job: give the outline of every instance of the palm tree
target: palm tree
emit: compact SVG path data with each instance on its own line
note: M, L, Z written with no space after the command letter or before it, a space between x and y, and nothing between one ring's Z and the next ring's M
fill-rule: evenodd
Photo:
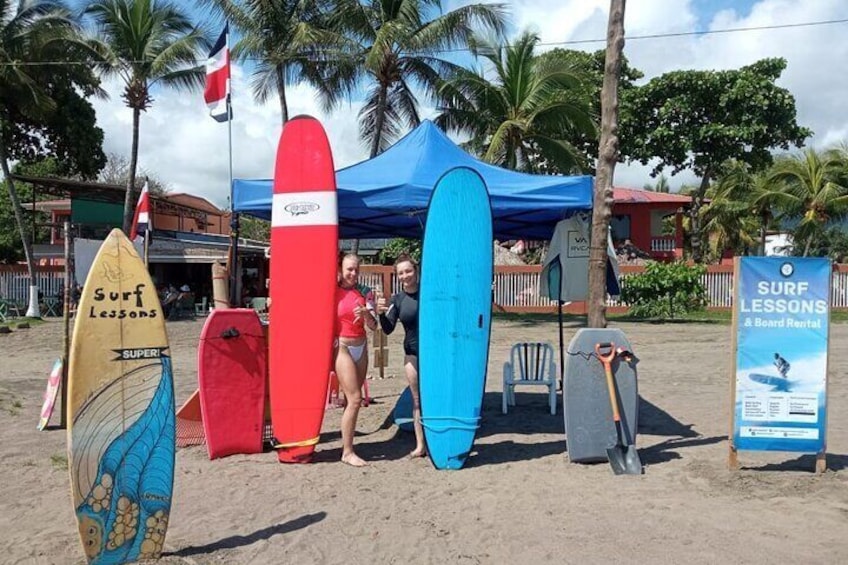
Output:
M708 189L707 197L711 200L703 210L701 215L707 234L713 228L729 233L735 230L731 225L735 222L738 227L747 230L747 234L754 234L754 229L759 232L758 254L765 255L766 236L775 219L776 201L780 200L785 189L783 184L774 180L768 172L752 172L750 166L743 162L732 160L724 165L724 171L714 184ZM740 234L736 241L744 241L745 246L749 245L748 240L751 236L744 236Z
M803 256L807 256L816 234L821 233L830 220L844 217L848 212L848 187L845 183L845 164L837 152L831 151L820 153L810 147L801 153L776 160L770 171L770 177L774 182L784 183L784 188L772 195L771 200L789 216L801 217L795 240L805 240Z
M338 0L329 25L344 32L351 42L339 58L330 80L333 86L349 94L366 79L372 83L359 117L361 138L369 144L371 158L387 148L404 127L414 127L419 124L418 101L414 88L419 86L431 100L437 99L441 78L457 72L461 67L439 56L446 51L463 48L470 44L476 28L502 36L505 26L505 12L502 4L472 4L429 18L430 14L441 9L441 0Z
M563 59L539 59L533 52L540 39L535 33L525 32L511 45L501 46L478 40L472 43L472 53L487 60L493 70L493 80L487 79L484 71L458 70L455 77L447 81L439 91L445 102L436 121L443 128L471 134L468 145L488 162L513 169L535 172L542 166L566 174L580 170L581 156L569 140L570 134L597 133L589 109L589 102L577 95L581 79Z
M26 317L39 317L38 292L31 242L24 221L18 194L10 172L9 163L15 116L37 120L46 118L56 107L46 90L48 67L36 64L42 62L59 62L78 57L83 44L74 21L62 2L53 0L22 0L15 6L10 1L0 1L0 168L4 176L22 243L30 281L30 294Z
M647 183L642 186L645 190L654 192L659 193L670 193L670 186L668 182L668 178L664 174L660 174L660 175L655 184Z
M587 325L591 328L606 328L606 305L607 245L608 232L613 202L613 186L614 172L618 156L619 142L617 127L619 112L618 88L621 71L624 42L624 26L625 0L610 0L603 85L601 93L601 124L596 181L593 203L592 231L589 262L588 301Z
M123 229L127 233L131 226L139 144L140 113L152 105L151 89L156 85L183 90L200 89L205 82L205 68L196 61L204 59L209 42L202 32L181 9L171 4L155 0L96 0L85 9L84 14L90 17L103 44L103 56L105 63L102 67L105 76L118 76L124 84L122 96L126 104L133 111L133 126L129 176L124 205Z
M720 257L725 250L730 249L736 254L747 254L750 249L756 245L757 217L751 214L751 185L752 179L744 163L735 163L730 171L711 184L706 193L709 203L700 209L700 216L703 233L708 234L708 240L714 244L714 252Z
M287 87L305 81L318 90L326 106L335 106L343 92L330 81L324 80L328 67L333 65L332 60L347 43L344 38L327 27L325 3L320 0L247 0L240 2L233 0L213 0L217 6L240 33L241 38L233 49L233 58L243 61L250 61L255 64L251 82L255 100L263 104L275 91L279 100L282 122L288 122L289 110L286 92Z

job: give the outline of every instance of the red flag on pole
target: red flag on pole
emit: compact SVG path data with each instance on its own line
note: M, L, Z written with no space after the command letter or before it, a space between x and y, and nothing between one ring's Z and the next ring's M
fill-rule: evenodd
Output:
M219 122L226 122L232 117L229 108L230 80L230 62L228 40L228 23L211 51L206 64L206 84L204 94L205 101L210 111L211 117Z
M130 240L134 241L138 235L144 235L153 230L150 214L149 188L147 180L142 189L138 203L135 210L130 236Z

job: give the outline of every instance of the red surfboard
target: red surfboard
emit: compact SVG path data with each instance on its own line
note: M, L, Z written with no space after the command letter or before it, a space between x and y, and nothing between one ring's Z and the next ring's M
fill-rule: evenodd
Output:
M309 462L319 439L332 359L337 271L338 237L337 200L334 168L330 146L324 129L315 118L297 115L284 125L277 151L274 181L271 233L269 339L271 420L279 461L284 462Z
M213 459L233 454L261 453L263 439L266 380L266 343L261 322L254 309L214 309L207 319L201 332L198 353L198 376L203 425L209 457Z

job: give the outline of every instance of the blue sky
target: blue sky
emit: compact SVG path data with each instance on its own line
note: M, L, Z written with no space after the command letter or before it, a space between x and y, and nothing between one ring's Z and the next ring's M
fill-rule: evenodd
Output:
M848 140L848 115L844 112L848 83L848 74L827 63L848 61L848 24L628 41L624 50L631 63L650 78L672 70L737 68L765 57L785 57L789 65L779 83L795 94L800 122L814 130L813 147ZM227 126L209 119L201 94L194 95L156 91L154 106L142 116L139 165L160 177L174 192L189 192L206 197L218 205L226 205L228 192ZM848 1L835 0L629 0L624 21L628 37L646 35L744 27L754 27L848 18ZM272 174L274 156L280 131L279 108L275 98L260 106L251 99L248 70L237 66L233 70L233 165L235 178L267 178ZM609 0L514 0L509 3L514 30L533 29L545 43L582 39L604 39ZM367 149L358 140L358 101L348 102L329 115L322 112L309 88L302 86L289 90L292 114L305 113L319 116L328 131L338 169L367 158ZM131 137L131 112L121 102L119 84L106 84L112 99L95 102L99 125L105 130L105 151L129 156ZM616 169L615 186L640 187L651 180L648 166L620 164ZM671 179L672 189L697 180L686 171ZM605 47L604 42L569 46L592 51ZM420 109L423 116L433 116L434 109L425 105Z

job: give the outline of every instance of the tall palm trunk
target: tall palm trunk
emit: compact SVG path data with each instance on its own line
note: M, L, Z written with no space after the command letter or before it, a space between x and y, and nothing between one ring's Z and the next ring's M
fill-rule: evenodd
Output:
M129 176L124 206L123 223L122 227L125 234L129 234L131 230L133 217L133 196L134 192L138 157L140 116L140 109L133 107L133 133L131 151L131 158L129 170Z
M28 272L30 278L29 297L28 307L26 313L26 317L40 318L40 311L38 297L38 288L32 249L30 240L24 222L20 202L10 171L8 164L7 151L1 138L0 140L0 164L8 189L10 199L23 246ZM2 124L0 124L0 131L2 131Z
M374 133L371 146L370 155L370 159L379 155L385 121L385 115L387 103L387 96L388 84L381 83L377 104ZM353 241L351 252L358 255L360 245L360 241L358 238Z
M695 263L701 263L703 259L701 226L700 217L700 213L709 183L712 172L709 166L707 167L699 187L692 199L692 205L689 210L690 220L690 242L692 250L692 258Z
M760 248L760 256L766 256L766 246L767 230L768 224L770 220L770 213L765 211L760 214L761 224L761 230L760 237L761 235Z
M281 109L282 123L285 124L289 119L289 113L286 94L285 69L282 65L276 65L276 78L279 101Z
M619 140L617 134L617 123L619 106L618 89L622 53L624 45L624 22L625 0L611 0L607 36L607 42L604 77L601 95L601 130L599 144L599 154L593 205L592 233L589 264L588 328L606 328L606 278L608 233L613 201L613 177L619 150Z
M380 91L378 97L377 107L375 110L376 115L375 122L374 135L372 142L370 154L370 158L376 157L380 151L380 149L385 121L385 115L387 103L387 97L388 83L382 82L380 86Z

